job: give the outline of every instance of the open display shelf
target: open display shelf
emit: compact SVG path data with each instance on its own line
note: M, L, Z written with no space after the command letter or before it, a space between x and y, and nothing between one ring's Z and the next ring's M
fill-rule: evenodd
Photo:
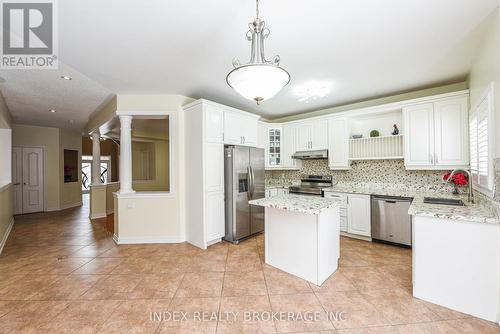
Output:
M349 140L350 150L350 160L373 160L396 159L404 159L403 148L403 135L392 135L390 136L370 137L366 138L352 139Z

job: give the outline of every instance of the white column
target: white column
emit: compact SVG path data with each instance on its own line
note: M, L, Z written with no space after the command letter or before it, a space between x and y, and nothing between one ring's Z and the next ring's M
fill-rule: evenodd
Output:
M92 133L93 147L92 151L93 157L91 168L92 180L91 184L93 185L97 184L101 184L100 171L100 162L101 158L100 143L100 132L97 130Z
M123 194L128 193L133 193L132 182L132 149L131 130L132 116L119 116L120 120L121 127L120 138L120 163L119 161L120 188L119 193Z

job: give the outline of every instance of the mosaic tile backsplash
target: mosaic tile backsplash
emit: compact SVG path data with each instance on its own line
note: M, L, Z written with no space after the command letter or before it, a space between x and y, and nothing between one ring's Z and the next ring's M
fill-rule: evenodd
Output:
M335 171L328 168L328 161L326 160L303 160L301 170L289 171L266 171L266 184L270 186L275 185L288 185L300 183L300 180L303 175L333 175L333 184L352 184L358 186L372 188L381 187L395 189L402 189L414 191L424 191L451 192L454 186L442 180L445 171L414 171L406 170L404 164L404 160L388 160L356 161L352 162L350 170ZM467 191L466 187L459 187L460 191L465 193Z

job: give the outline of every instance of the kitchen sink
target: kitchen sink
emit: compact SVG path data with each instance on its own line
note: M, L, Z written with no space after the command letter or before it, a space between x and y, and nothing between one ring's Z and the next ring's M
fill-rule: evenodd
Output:
M465 206L464 202L460 199L437 198L429 197L424 197L424 203L431 204L445 205L458 206Z

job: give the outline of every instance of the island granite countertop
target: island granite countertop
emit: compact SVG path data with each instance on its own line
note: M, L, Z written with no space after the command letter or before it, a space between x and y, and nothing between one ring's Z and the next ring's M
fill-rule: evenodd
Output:
M273 208L307 214L316 215L327 209L338 206L341 202L337 199L330 199L317 196L303 195L281 195L268 198L263 198L249 201L249 204L254 205L261 206L269 208Z
M360 194L405 197L411 197L413 200L408 212L408 215L447 219L465 222L474 222L481 223L500 224L500 218L496 212L490 207L481 202L477 203L467 203L467 195L454 195L449 193L421 191L412 191L401 189L379 188L373 188L346 186L339 186L335 185L334 187L322 189L326 192L332 192ZM458 199L462 199L466 206L437 205L424 203L424 197L451 198Z

